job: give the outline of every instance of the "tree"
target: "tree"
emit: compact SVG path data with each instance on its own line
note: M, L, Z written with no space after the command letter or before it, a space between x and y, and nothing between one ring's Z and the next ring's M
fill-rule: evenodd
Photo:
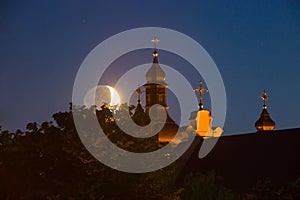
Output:
M181 195L182 199L193 200L205 199L206 200L226 200L239 199L239 196L233 192L229 189L222 186L216 183L218 177L217 177L215 172L214 171L210 171L205 174L201 173L193 174L191 174L186 177L184 189Z

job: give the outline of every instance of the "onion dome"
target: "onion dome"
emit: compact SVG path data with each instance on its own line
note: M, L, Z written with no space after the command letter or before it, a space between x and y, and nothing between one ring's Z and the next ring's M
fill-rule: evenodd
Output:
M165 82L166 75L165 73L160 66L157 58L158 54L155 49L153 56L154 56L153 63L148 71L147 70L146 77L147 83L153 83L163 85L168 85Z
M267 109L263 109L262 114L261 112L260 118L256 121L255 126L258 131L270 131L274 129L275 127L275 122L270 118L270 114L268 113Z
M151 83L163 85L167 85L165 82L166 75L165 73L160 66L158 62L158 53L156 49L156 46L159 41L155 36L152 41L153 42L155 47L154 46L153 57L153 63L150 68L147 72L146 75L146 79L148 84Z
M265 90L264 90L263 94L259 97L264 101L263 109L262 114L261 112L260 118L256 121L255 126L258 131L270 131L274 129L275 127L275 122L271 119L270 115L267 110L266 101L269 97Z

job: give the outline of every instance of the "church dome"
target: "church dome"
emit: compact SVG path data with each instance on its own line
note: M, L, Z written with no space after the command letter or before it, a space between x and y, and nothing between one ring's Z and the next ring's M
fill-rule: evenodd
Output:
M261 114L259 119L256 121L255 126L258 131L269 131L274 129L275 127L275 122L271 119L270 115L267 110L268 109L264 108Z
M146 76L147 84L153 84L151 83L162 85L167 85L165 82L166 75L162 68L160 66L158 60L158 53L156 49L156 44L157 44L159 40L155 37L154 38L152 41L154 43L155 47L153 54L153 62L149 70L147 71Z
M164 71L162 69L158 63L153 62L153 63L148 71L147 70L146 77L147 83L154 83L162 85L166 85L165 81L166 75Z
M263 93L261 96L258 97L264 102L263 109L262 114L261 112L260 118L256 121L255 126L258 131L270 131L274 129L275 127L275 122L271 119L270 115L267 110L266 101L266 100L270 98L270 97L267 93L265 89Z

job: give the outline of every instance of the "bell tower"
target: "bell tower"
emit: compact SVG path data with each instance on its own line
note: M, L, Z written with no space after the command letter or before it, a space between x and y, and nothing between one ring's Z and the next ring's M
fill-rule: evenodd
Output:
M156 46L159 41L155 36L152 41L154 45L153 58L153 62L150 68L147 72L146 75L146 79L147 83L144 86L146 90L146 104L145 108L147 113L149 113L149 110L151 106L155 104L159 104L168 109L168 107L166 101L166 90L168 86L165 82L166 73L165 75L165 73L160 66L158 62L158 53L156 47Z
M146 74L146 84L143 85L145 89L146 97L146 102L145 109L147 114L149 114L150 107L156 104L163 106L167 113L167 118L165 123L161 122L165 124L163 128L159 133L158 138L159 145L163 145L170 142L177 133L179 127L169 115L168 110L166 94L168 86L165 82L166 74L160 66L158 60L158 54L156 46L159 41L155 36L152 41L154 45L153 58L153 62L150 68Z

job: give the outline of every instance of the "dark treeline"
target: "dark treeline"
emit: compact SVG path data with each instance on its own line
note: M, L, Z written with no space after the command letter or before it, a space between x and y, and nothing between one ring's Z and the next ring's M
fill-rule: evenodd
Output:
M296 199L300 199L300 179L290 183L284 183L279 187L273 187L271 179L258 180L256 184L245 194L239 194L222 185L223 178L211 171L187 175L180 187L176 183L176 163L163 169L153 172L141 174L133 174L121 172L107 167L90 155L81 142L75 127L73 119L74 114L82 116L86 119L90 116L96 114L99 123L109 139L123 149L134 152L144 152L156 150L157 146L154 139L140 139L129 136L121 131L116 124L112 112L132 112L135 107L123 105L118 110L109 108L104 105L98 111L93 107L88 109L84 107L72 107L69 111L56 113L52 117L54 122L44 122L39 125L34 122L26 125L26 131L17 130L13 133L5 130L1 130L0 139L0 199L173 199ZM149 119L145 114L132 119L139 124L144 125L149 124Z

